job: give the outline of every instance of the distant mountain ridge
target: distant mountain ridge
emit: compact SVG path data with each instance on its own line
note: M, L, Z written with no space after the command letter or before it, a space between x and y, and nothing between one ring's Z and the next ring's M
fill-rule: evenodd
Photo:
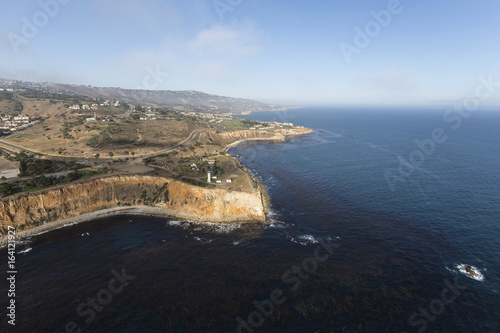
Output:
M37 83L26 81L4 79L0 79L0 88L13 88L36 89L54 93L71 94L85 96L93 98L114 99L135 103L145 103L160 106L168 106L183 107L187 110L202 112L229 113L239 114L248 113L252 111L280 111L290 107L276 105L272 105L248 99L228 97L208 94L203 92L195 91L148 90L132 89L126 89L114 87L96 87L81 85L53 83L49 82Z

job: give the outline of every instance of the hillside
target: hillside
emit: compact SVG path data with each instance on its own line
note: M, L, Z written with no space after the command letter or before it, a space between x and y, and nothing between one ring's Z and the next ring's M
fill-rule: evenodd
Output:
M124 101L130 103L144 103L159 107L170 107L180 111L190 111L241 114L248 113L252 111L278 111L290 108L277 105L271 105L253 100L213 95L197 91L144 90L130 89L125 89L113 87L96 87L80 85L52 83L51 82L37 83L22 81L4 79L0 79L0 87L7 87L38 90L47 93L68 94L106 100L112 99Z

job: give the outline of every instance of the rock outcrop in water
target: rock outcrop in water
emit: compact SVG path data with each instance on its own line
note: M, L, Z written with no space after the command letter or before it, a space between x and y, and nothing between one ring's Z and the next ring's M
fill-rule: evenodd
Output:
M265 221L265 210L261 191L247 192L230 191L223 189L208 189L191 185L171 179L160 177L139 175L131 176L115 176L90 180L34 194L22 196L14 200L0 202L1 235L5 235L9 226L14 226L18 230L27 230L59 220L70 219L85 214L116 207L141 206L153 207L168 215L200 221L235 221L250 220Z

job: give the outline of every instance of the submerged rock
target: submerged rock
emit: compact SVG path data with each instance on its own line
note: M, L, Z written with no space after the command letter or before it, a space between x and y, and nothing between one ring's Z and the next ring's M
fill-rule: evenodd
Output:
M460 272L464 274L470 278L480 281L484 281L484 277L480 270L473 266L465 264L456 265Z

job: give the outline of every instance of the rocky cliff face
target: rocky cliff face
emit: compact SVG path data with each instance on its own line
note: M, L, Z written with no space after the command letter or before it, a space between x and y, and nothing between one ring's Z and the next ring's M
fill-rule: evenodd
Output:
M222 189L207 189L187 184L167 178L140 175L142 176L116 176L91 180L45 191L41 193L24 196L14 200L0 202L0 234L5 235L8 226L14 226L18 230L27 230L48 223L114 207L139 205L160 208L167 214L200 221L229 221L250 220L265 221L265 211L261 193L235 192Z
M226 131L219 133L209 132L209 139L218 144L223 145L233 142L237 141L246 140L273 140L280 141L285 140L287 136L293 136L306 134L314 132L313 130L306 128L295 127L293 128L275 128L271 131L261 130L246 130Z
M267 139L271 139L281 140L285 137L280 133L272 133L262 130L239 130L237 131L229 131L223 132L219 134L222 139L226 141L242 140L247 139L256 139L260 138Z

